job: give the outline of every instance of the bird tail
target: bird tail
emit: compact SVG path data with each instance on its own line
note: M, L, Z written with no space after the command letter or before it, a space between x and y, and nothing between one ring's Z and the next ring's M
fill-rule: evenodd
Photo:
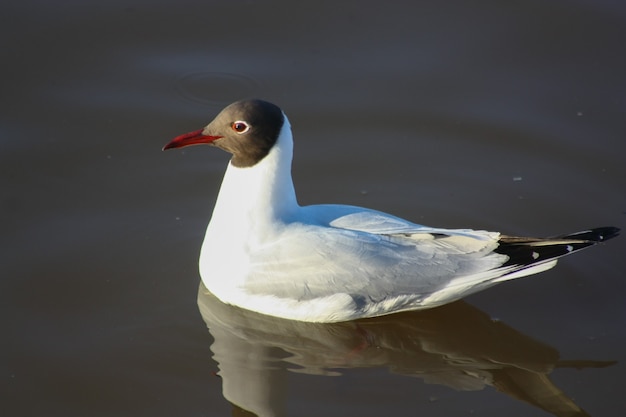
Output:
M505 255L509 258L500 268L510 269L502 276L493 282L498 282L516 278L540 272L549 269L555 265L558 258L611 239L619 235L621 229L614 227L601 227L592 229L548 238L533 238L506 236L500 236L499 245L495 252Z

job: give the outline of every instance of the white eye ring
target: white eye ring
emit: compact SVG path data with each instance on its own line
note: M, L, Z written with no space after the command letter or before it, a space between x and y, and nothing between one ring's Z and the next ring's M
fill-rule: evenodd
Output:
M245 133L246 132L250 129L250 127L247 122L238 120L231 123L231 127L236 133L241 134Z

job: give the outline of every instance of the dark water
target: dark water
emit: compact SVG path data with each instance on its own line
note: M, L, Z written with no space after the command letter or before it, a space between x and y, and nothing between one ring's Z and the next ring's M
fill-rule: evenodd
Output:
M485 228L518 234L551 235L604 225L625 226L626 206L626 7L621 1L576 1L538 2L253 2L249 1L5 2L0 8L2 42L0 135L2 308L3 317L0 416L205 416L246 415L240 408L266 415L584 416L618 416L626 413L626 266L623 237L562 261L556 269L535 277L505 284L443 309L331 326L308 325L268 319L223 306L198 289L197 259L202 238L228 156L208 147L163 153L159 149L174 135L202 127L222 106L242 97L261 97L278 103L290 117L296 136L294 176L301 204L332 202L370 206L432 226Z

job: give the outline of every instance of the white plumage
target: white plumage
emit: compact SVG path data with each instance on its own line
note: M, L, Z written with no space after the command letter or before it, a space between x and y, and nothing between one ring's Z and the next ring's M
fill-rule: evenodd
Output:
M618 229L604 228L548 240L504 237L498 233L465 229L451 230L421 226L388 214L359 207L340 205L315 205L302 207L298 205L291 176L293 141L289 121L282 111L272 104L257 99L233 103L225 109L203 130L180 136L168 144L165 149L203 143L213 144L234 154L227 168L201 250L200 273L205 286L222 301L265 314L304 321L335 322L437 306L453 301L506 280L540 272L554 266L558 257L617 235Z

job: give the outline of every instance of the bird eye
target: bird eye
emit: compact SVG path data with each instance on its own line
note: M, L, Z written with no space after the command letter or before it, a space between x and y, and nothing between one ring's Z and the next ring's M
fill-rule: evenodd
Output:
M236 121L231 124L231 128L236 132L242 134L240 133L244 133L248 131L250 127L246 122L242 121Z

